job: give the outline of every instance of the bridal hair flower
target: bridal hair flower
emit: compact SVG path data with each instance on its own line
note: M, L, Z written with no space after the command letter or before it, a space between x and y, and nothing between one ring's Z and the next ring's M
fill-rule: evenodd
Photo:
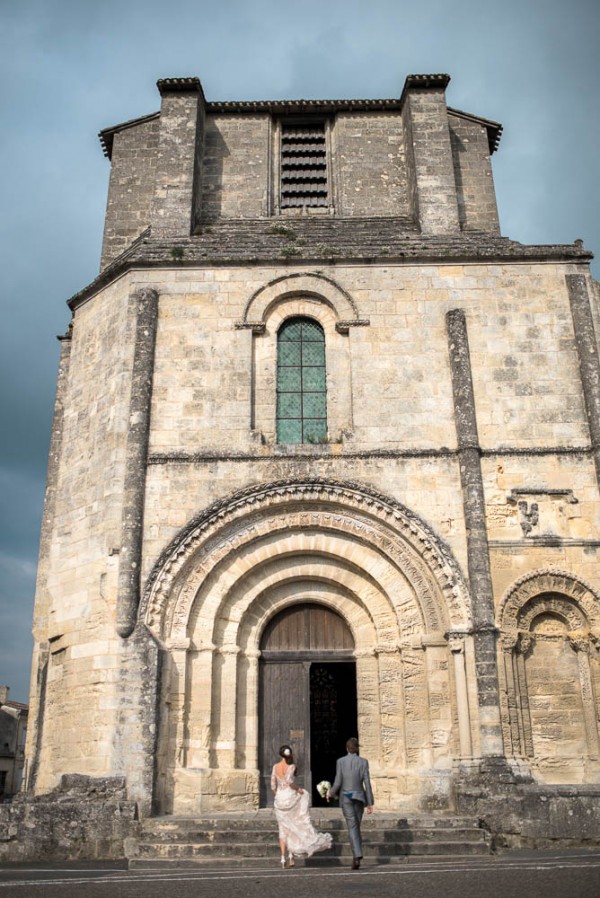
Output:
M331 784L328 780L323 780L317 784L316 788L318 792L322 798L326 798L327 794L331 789Z
M286 758L287 757L291 755L291 750L288 748L286 748L285 750L284 748L283 754Z

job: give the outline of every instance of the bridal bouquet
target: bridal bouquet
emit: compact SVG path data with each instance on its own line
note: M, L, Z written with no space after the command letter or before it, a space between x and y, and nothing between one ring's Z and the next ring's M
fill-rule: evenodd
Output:
M328 780L323 780L317 784L316 788L318 792L322 798L326 798L328 792L331 788L331 784Z

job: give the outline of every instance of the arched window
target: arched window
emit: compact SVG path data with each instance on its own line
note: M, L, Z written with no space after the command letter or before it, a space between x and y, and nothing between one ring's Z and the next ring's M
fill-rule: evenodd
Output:
M325 340L323 328L315 320L303 317L296 317L285 320L278 333L277 372L277 400L276 415L278 443L294 444L305 443L324 443L327 439L326 372L325 365Z

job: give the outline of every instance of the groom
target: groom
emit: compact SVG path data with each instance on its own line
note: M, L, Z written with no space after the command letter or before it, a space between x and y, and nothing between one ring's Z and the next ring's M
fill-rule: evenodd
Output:
M336 798L341 791L341 808L347 825L353 858L352 870L359 870L362 857L361 821L366 803L368 815L372 813L374 801L370 780L368 761L358 756L359 744L357 738L353 737L347 740L346 747L348 754L337 760L335 781L328 793L327 798Z

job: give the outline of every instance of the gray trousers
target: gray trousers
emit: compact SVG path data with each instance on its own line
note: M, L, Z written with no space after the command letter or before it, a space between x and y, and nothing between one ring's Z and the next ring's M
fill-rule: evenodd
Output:
M362 858L362 845L361 832L360 828L365 806L363 802L355 799L348 798L342 794L340 797L340 804L347 826L352 854L354 858Z

